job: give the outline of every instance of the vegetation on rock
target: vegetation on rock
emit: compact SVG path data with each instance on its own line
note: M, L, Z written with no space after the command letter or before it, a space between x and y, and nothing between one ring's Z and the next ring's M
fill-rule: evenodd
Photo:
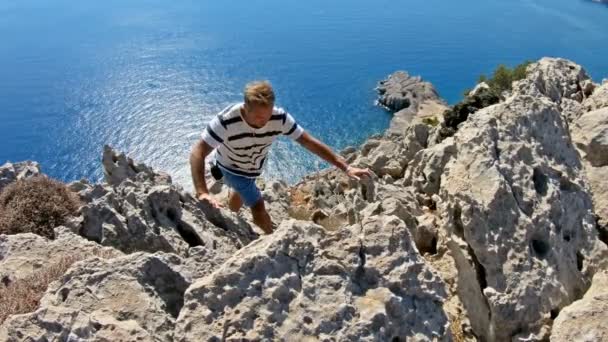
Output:
M62 183L44 176L38 176L17 181L7 186L0 194L0 234L14 234L30 232L54 240L54 228L65 223L68 218L76 214L80 205L77 195L72 192Z
M503 96L503 93L512 89L512 83L526 77L526 69L531 62L527 61L511 69L504 65L499 65L494 72L491 79L482 74L479 78L479 83L485 82L489 87L483 87L474 92L466 91L465 98L450 109L444 112L444 121L440 133L441 140L453 135L456 131L459 124L467 120L468 116L481 109L499 102Z

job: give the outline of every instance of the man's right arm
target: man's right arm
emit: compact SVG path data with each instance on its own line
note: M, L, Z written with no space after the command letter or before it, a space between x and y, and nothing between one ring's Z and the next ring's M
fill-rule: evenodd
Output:
M201 200L205 200L211 203L214 207L218 207L221 205L217 201L210 196L205 179L205 158L212 152L213 148L207 144L204 140L201 139L193 146L190 157L191 172L195 189L197 199Z

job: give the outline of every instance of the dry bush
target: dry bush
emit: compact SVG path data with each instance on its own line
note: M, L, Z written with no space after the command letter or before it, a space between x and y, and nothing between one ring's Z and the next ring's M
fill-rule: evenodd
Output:
M298 220L302 220L309 221L311 216L312 212L304 206L300 205L301 206L290 206L287 211L288 215L293 218Z
M14 234L30 232L52 239L54 238L53 228L64 224L67 218L76 214L80 204L78 196L72 192L62 183L44 176L38 176L17 181L8 185L0 194L0 234Z
M14 315L32 312L37 309L40 301L50 283L59 279L74 263L88 258L94 256L107 259L120 256L120 254L111 250L98 250L88 254L79 254L62 257L59 261L26 278L17 280L11 283L7 286L0 285L0 325L10 316Z
M331 231L336 231L345 226L348 225L348 221L339 217L334 216L330 216L319 220L318 224L324 227L326 230Z

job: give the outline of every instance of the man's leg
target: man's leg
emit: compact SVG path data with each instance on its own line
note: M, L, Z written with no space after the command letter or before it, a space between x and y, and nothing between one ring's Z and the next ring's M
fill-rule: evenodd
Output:
M231 189L228 201L228 208L234 212L238 212L242 206L243 204L242 200L240 196L237 191Z
M257 203L251 207L253 219L255 224L261 228L266 234L270 234L273 232L272 225L272 221L268 213L265 208L264 201L261 197Z

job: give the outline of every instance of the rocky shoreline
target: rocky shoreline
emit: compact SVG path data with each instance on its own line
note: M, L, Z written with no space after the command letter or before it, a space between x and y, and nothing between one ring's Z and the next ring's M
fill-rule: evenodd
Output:
M291 187L275 180L261 185L272 218L281 225L271 236L261 236L245 210L237 214L202 204L165 174L147 167L108 147L103 150L104 184L77 181L67 185L83 201L77 216L55 230L54 241L32 234L0 235L0 287L10 288L77 250L84 256L48 287L34 312L9 316L0 326L0 340L123 341L315 340L326 341L418 341L607 340L608 292L605 282L608 265L608 187L602 176L608 174L608 83L594 84L581 66L563 59L544 58L528 67L527 78L514 83L512 92L496 104L478 110L459 125L453 136L439 138L444 111L448 108L430 83L399 71L378 84L379 103L396 113L386 133L369 138L362 146L341 151L350 163L371 168L375 179L356 183L333 168L309 175ZM37 163L17 163L0 167L0 189L17 180L40 174ZM220 182L210 187L220 198L226 193Z

